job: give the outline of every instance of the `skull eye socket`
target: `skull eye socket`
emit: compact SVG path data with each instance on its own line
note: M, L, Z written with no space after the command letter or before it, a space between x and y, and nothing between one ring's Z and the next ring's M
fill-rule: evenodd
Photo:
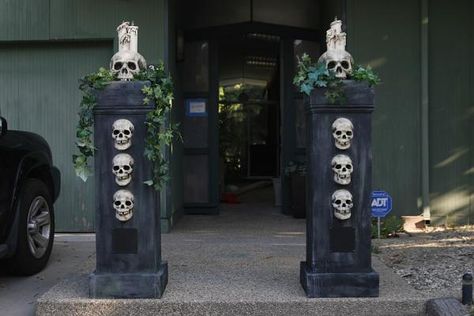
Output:
M119 201L115 201L114 204L116 206L120 206L121 204L121 202Z
M339 136L343 133L339 130L334 133L338 136Z
M117 135L121 132L118 130L114 130L113 133L115 135Z
M352 170L352 166L350 165L346 165L346 168L350 170L351 168Z
M129 171L130 170L130 166L126 165L124 165L123 168L125 171Z
M340 200L336 200L335 203L337 205L339 205L343 202Z
M130 131L128 130L124 130L123 133L128 136L129 134L130 136Z
M337 169L341 169L342 167L342 165L340 164L338 164L334 167Z
M351 204L353 202L350 200L346 200L347 205L348 204Z
M135 63L133 62L128 62L127 65L130 70L136 70L137 67Z
M349 136L352 136L352 131L348 131L345 133Z
M131 201L127 201L126 200L125 205L130 206L132 205Z
M116 62L113 67L115 71L116 70L120 70L122 68L123 64L122 62Z
M341 64L342 67L346 70L350 68L350 65L348 61L342 61Z
M328 63L327 68L330 69L334 69L336 66L336 62L332 61Z
M117 171L121 168L118 166L114 166L113 169L115 171Z

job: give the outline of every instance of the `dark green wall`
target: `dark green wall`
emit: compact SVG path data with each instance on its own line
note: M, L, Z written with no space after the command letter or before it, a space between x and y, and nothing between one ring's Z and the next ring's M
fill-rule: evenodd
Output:
M175 14L187 7L177 7L175 1L163 0L138 0L134 1L112 0L2 0L0 6L0 108L13 127L43 134L53 147L54 158L63 175L63 190L57 205L57 226L59 231L89 231L93 229L93 181L84 184L74 176L71 161L77 112L80 96L77 86L77 79L101 66L107 66L116 46L116 26L124 20L133 20L140 28L140 50L150 64L164 58L177 83L175 108L171 119L178 122L183 115L179 75L175 70ZM422 210L421 139L421 0L380 1L376 0L347 0L348 48L358 63L371 65L381 76L383 83L377 89L377 108L374 118L374 189L385 189L393 195L395 214L420 214ZM432 219L438 223L465 223L474 221L473 191L474 183L474 133L472 129L474 117L473 48L473 4L471 0L436 1L429 2L429 77L429 181ZM180 143L175 143L170 153L172 180L167 191L162 193L162 217L165 230L173 224L174 216L182 206L182 148ZM336 15L342 17L342 2L325 0L321 3L321 29L325 30Z
M12 128L28 130L42 134L51 145L55 164L60 168L62 175L62 193L56 205L56 222L58 231L92 231L94 214L93 204L94 180L84 183L74 175L71 157L74 151L75 128L81 95L78 89L78 79L88 73L96 71L99 66L108 66L110 58L116 50L116 26L124 20L134 21L139 27L139 49L149 63L155 63L164 58L166 50L167 10L165 0L138 0L132 1L110 0L93 1L89 0L1 0L0 7L0 103L2 113L8 120ZM165 219L172 211L169 201L169 192L162 192L162 215ZM164 226L168 227L168 222L164 220Z
M433 220L438 223L474 223L474 63L474 41L473 37L474 23L472 18L474 14L474 6L472 0L456 0L454 1L431 1L429 9L430 17L429 26L430 34L429 38L430 58L430 111L429 115L430 129L430 188Z
M371 65L380 75L384 83L377 87L376 108L373 128L374 154L374 189L388 190L394 198L394 213L398 215L408 214L415 215L422 213L421 136L421 23L428 23L428 36L429 132L429 180L432 222L437 223L472 223L474 212L473 197L474 159L474 141L473 66L473 2L468 0L442 1L428 1L429 19L421 21L421 1L404 0L398 1L348 0L348 48L358 63Z
M348 49L359 64L372 66L384 81L376 89L376 109L373 120L373 161L374 165L373 188L389 191L393 198L394 212L399 215L419 213L417 202L421 195L420 154L420 26L420 8L419 1L407 0L393 1L353 0L348 2Z

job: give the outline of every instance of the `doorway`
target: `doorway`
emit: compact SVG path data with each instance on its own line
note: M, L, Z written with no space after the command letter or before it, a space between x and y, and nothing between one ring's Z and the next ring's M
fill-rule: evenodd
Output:
M219 156L219 189L222 202L233 203L239 202L239 195L252 190L256 190L269 186L272 178L279 178L280 171L280 37L273 35L252 32L236 34L230 37L218 39L218 71L219 93L218 104Z
M292 84L298 56L305 52L317 58L321 49L320 35L317 31L253 22L186 31L183 38L183 61L177 65L181 68L182 103L185 108L183 122L184 148L183 152L184 204L185 214L218 214L220 200L238 202L233 193L239 193L260 184L269 186L273 182L281 199L281 212L290 214L289 187L285 173L287 166L293 162L304 163L305 157L304 141L305 129L303 97Z

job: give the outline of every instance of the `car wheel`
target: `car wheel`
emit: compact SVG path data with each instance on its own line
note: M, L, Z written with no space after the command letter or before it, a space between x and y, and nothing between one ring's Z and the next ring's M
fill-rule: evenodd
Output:
M17 211L19 216L17 246L14 256L7 261L10 272L19 275L32 275L42 270L47 264L52 248L54 237L54 213L52 200L48 189L45 183L36 179L27 179L24 184L17 201Z

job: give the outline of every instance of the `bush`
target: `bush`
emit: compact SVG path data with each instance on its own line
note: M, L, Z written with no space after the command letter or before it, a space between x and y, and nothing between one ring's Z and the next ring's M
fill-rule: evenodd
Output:
M397 233L402 231L403 224L402 220L398 217L397 217L393 215L392 216L385 218L381 219L381 226L380 232L381 238L387 238L398 237ZM372 222L372 238L377 238L377 219L373 217Z

